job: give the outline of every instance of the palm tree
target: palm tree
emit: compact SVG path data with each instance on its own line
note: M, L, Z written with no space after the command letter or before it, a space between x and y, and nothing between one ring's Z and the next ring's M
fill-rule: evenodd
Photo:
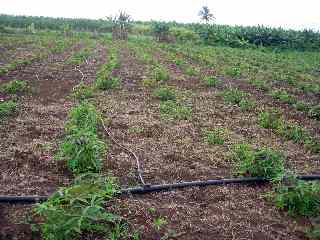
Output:
M209 10L208 6L204 6L203 5L202 10L200 10L198 15L202 18L200 19L203 20L207 23L210 21L214 20L215 18L213 14L211 13L210 12L210 8Z

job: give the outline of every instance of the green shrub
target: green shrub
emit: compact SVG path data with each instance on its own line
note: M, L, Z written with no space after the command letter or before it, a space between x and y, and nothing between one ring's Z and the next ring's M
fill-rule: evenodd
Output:
M205 138L207 143L210 144L216 144L220 145L224 144L225 140L225 129L221 128L219 128L211 131L207 131L206 133L206 137Z
M275 90L271 92L271 96L275 98L280 100L280 101L285 103L292 104L296 103L297 100L296 99L293 95L288 94L285 90Z
M312 107L309 112L309 116L312 118L317 119L315 120L320 120L320 105L318 105L313 107Z
M14 101L10 100L5 102L0 102L0 120L3 119L8 116L12 114L16 109L17 105Z
M77 99L80 101L82 101L89 98L92 98L93 96L94 91L92 87L91 86L87 86L82 80L73 90L73 91L72 95Z
M174 62L177 66L182 66L184 63L185 62L181 59L175 59Z
M270 110L272 111L266 112L260 112L258 116L258 123L260 127L268 129L272 129L277 130L282 128L283 124L283 120L280 112L274 109Z
M56 157L56 159L61 160L65 160L67 163L68 169L75 174L85 173L90 172L100 172L102 165L102 159L104 155L106 150L106 146L104 142L99 140L96 134L85 129L74 129L71 134L67 135L64 140L60 143Z
M220 82L216 77L212 76L205 76L205 77L201 79L204 84L209 87L216 87Z
M226 102L234 104L239 105L242 100L245 100L248 95L248 94L236 88L234 89L226 90L220 93L219 95L223 97Z
M190 118L192 113L192 109L190 107L182 106L174 101L170 100L163 102L160 103L160 112L166 116L181 120L186 120Z
M192 66L186 66L184 69L185 74L189 75L190 76L195 76L199 75L200 72L199 69L196 68Z
M316 154L320 153L320 140L316 138L308 136L304 141L304 143L307 149L311 151L312 153Z
M1 87L1 91L6 92L4 93L14 94L18 92L21 92L25 90L27 85L26 81L22 80L13 80L9 82L2 85Z
M245 111L254 109L256 105L256 102L252 100L248 99L244 99L240 101L239 106L241 109L241 110Z
M159 66L153 69L153 76L155 80L160 81L165 81L169 80L169 75L168 71L166 71L163 67Z
M286 182L282 183L275 187L274 192L270 195L272 200L279 209L286 210L288 211L290 215L311 216L319 216L320 212L320 182L310 182L299 180L293 177L286 179Z
M241 70L239 66L232 66L234 67L230 67L225 70L225 74L228 76L235 77L240 77L241 75Z
M70 133L75 130L82 129L96 133L97 129L98 121L98 114L94 106L91 104L87 102L83 102L78 105L72 108L70 111L67 123L66 124L66 129L68 133Z
M154 96L155 96L161 100L161 101L176 100L176 96L174 88L166 86L162 87L161 87L154 91Z
M266 81L257 79L252 79L248 82L252 85L261 90L265 91L269 90L269 87Z
M267 148L262 148L255 151L252 148L252 147L246 144L239 144L234 147L232 154L233 158L235 161L238 174L243 175L248 175L254 177L264 177L272 179L277 179L283 176L284 170L284 161L283 157L280 153L276 152L271 149Z
M298 101L294 106L298 111L307 112L309 112L310 108L310 106L306 103L302 101Z
M295 142L295 143L299 142L303 142L306 137L308 136L304 128L303 127L296 124L290 123L283 125L281 129L279 129L279 133L283 136L288 140L291 140Z
M105 201L113 198L118 192L119 188L114 179L110 177L104 177L97 174L88 174L86 175L82 175L75 179L74 184L69 187L61 188L51 196L46 202L36 205L33 211L35 220L38 224L37 228L40 232L44 240L61 240L78 239L87 235L92 237L93 234L103 235L110 238L115 230L121 222L121 218L105 210L104 205Z
M103 90L107 90L117 88L121 85L120 84L121 81L119 77L110 77L106 78L97 78L96 81L96 85L98 89Z

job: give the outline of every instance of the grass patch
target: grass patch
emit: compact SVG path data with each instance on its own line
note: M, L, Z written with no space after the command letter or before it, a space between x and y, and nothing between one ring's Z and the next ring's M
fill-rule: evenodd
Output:
M159 99L162 101L166 101L171 100L173 101L176 100L176 96L175 89L172 87L167 86L163 86L155 90L153 94Z
M307 113L309 112L311 107L306 103L302 101L297 101L294 106L298 111L306 112Z
M192 66L186 66L184 69L184 73L190 76L195 76L199 75L200 72L199 69L196 68Z
M244 99L240 101L239 106L241 110L246 111L254 109L256 106L256 102L252 100L248 99Z
M270 88L265 80L254 79L250 79L252 80L249 80L249 84L250 84L257 88L258 89L265 91L268 91L269 89Z
M2 85L0 89L2 92L6 93L13 94L24 91L26 89L27 83L26 81L22 80L13 80L9 82Z
M82 101L93 97L94 91L94 89L90 86L86 85L82 80L73 90L72 96L79 100L80 101Z
M258 118L258 123L260 127L268 129L275 129L273 130L281 129L283 125L283 119L280 112L279 111L275 109L271 109L271 111L264 111L259 113Z
M170 77L168 71L161 66L158 66L154 68L152 73L153 77L156 81L165 81L169 80Z
M192 114L192 109L189 107L183 106L175 102L176 101L168 100L170 101L161 102L160 105L160 112L164 115L170 118L181 120L186 120L190 118Z
M109 76L111 77L105 78L97 78L96 81L96 87L101 90L106 90L118 88L120 85L121 81L119 77Z
M251 146L247 144L238 144L234 146L232 153L232 157L236 164L236 170L238 174L246 176L259 177L264 177L272 179L277 179L281 177L284 173L284 158L280 153L268 148L261 148L254 151Z
M223 91L220 94L219 92L219 96L222 96L226 102L237 105L239 106L240 102L244 100L246 100L246 98L248 95L248 94L236 88L235 89L231 89Z
M210 87L216 87L220 82L216 77L212 76L206 76L201 79L201 80L205 86Z
M209 131L207 131L206 134L205 139L208 144L212 144L223 145L225 143L226 133L225 129L221 128L219 128Z
M271 92L271 96L279 100L284 103L292 104L296 103L297 100L296 99L293 95L291 95L284 90L275 90Z
M11 115L15 112L17 106L16 102L15 102L11 100L4 102L0 102L0 120L5 118Z
M315 120L320 120L320 105L318 105L313 107L312 107L309 112L308 114L310 118L317 119Z

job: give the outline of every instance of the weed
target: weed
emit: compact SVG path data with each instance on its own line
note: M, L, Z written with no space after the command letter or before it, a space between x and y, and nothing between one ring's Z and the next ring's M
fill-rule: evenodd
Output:
M46 202L37 205L33 210L35 219L37 219L39 227L36 228L41 232L42 237L47 240L59 240L78 239L80 235L87 234L91 235L95 233L105 235L110 237L115 230L121 223L121 219L117 216L109 212L104 209L104 202L114 197L118 192L119 188L112 177L105 177L94 174L86 174L76 178L73 185L69 187L61 188L50 197Z
M174 62L177 66L180 66L184 64L184 61L181 59L175 59Z
M82 80L73 90L73 91L72 95L77 99L80 101L82 101L89 98L92 98L93 96L94 91L92 87L91 86L87 86Z
M216 87L220 82L216 77L212 76L204 76L206 77L202 78L202 82L208 87Z
M258 89L265 91L269 90L269 87L266 81L264 80L255 79L251 79L249 82L250 84L254 86Z
M165 219L161 217L154 219L153 225L157 231L160 231L161 227L166 224L167 224L167 223L166 219Z
M254 109L256 105L256 102L252 100L248 99L244 99L240 101L239 106L241 109L241 110L245 111Z
M254 151L250 145L244 144L239 144L234 147L232 154L233 158L236 163L237 172L241 175L248 175L254 177L264 177L272 179L278 179L283 175L284 171L284 161L283 156L279 153L271 149L267 148L262 148Z
M298 111L307 112L305 113L309 112L310 108L310 106L306 103L302 101L297 101L295 105L294 106Z
M274 109L270 110L272 111L266 112L260 112L258 116L258 123L260 127L268 129L276 129L274 130L282 129L283 124L283 120L280 112Z
M320 153L320 140L316 138L308 136L304 141L304 143L307 149L311 151L312 153L316 154Z
M271 92L271 96L275 98L280 100L280 101L285 103L292 104L296 103L297 100L296 99L293 95L288 94L285 90L275 90Z
M142 85L145 87L149 87L150 88L151 87L155 87L157 85L157 81L153 79L145 79L142 81Z
M116 77L112 76L108 78L97 78L96 81L96 85L98 89L105 90L117 88L120 86L120 82L121 82L119 77Z
M226 69L225 74L232 77L240 77L241 75L241 71L240 67L236 66L232 67L230 67Z
M225 140L225 129L221 128L218 128L211 131L207 131L205 139L208 144L217 144L221 145L224 144Z
M5 102L0 102L0 120L12 114L13 114L13 113L16 109L17 105L14 101L10 100Z
M166 116L172 117L172 118L180 120L186 120L190 118L192 113L192 109L190 107L182 106L174 101L170 100L163 102L160 103L160 112Z
M1 86L1 90L6 93L13 94L24 91L27 85L26 81L22 80L13 80L9 82L4 84Z
M153 69L153 76L156 81L165 81L169 80L169 76L170 78L168 71L166 70L161 66L158 66Z
M295 215L306 216L319 216L320 212L320 182L310 182L299 180L292 176L284 182L279 184L275 187L274 192L269 195L271 199L279 209L286 210L288 211L290 215L297 216Z
M295 142L295 143L299 142L303 142L304 140L307 136L307 134L304 128L303 127L293 123L287 123L289 124L284 124L281 129L278 129L279 133L288 140L291 140Z
M311 117L309 118L313 118L317 120L320 120L320 105L319 105L312 107L309 112L308 115Z
M236 88L234 89L226 90L218 94L223 97L226 102L238 105L240 104L240 102L246 98L248 94Z
M187 66L187 68L186 66L184 70L185 74L186 74L190 76L196 76L200 73L199 69L196 68L191 66Z
M171 100L173 101L177 99L176 98L175 90L173 87L165 86L164 86L159 88L154 91L154 96L155 96L162 101L166 101Z

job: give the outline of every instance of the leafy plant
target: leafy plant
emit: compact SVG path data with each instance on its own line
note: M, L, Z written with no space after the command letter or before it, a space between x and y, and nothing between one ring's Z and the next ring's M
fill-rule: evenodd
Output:
M102 159L104 155L106 150L106 146L104 142L99 140L96 134L85 129L74 129L71 134L67 135L61 143L60 143L58 151L56 155L56 159L61 160L66 160L68 169L75 174L85 173L90 172L100 172L102 165Z
M171 118L182 120L186 120L190 118L192 113L192 109L189 107L183 106L179 104L174 101L170 100L163 102L160 103L160 112L166 116L173 117Z
M285 90L275 90L271 92L271 96L272 96L277 99L278 99L282 102L290 104L292 104L296 103L297 100L296 99L293 95L288 94Z
M313 107L312 107L309 112L309 116L312 118L317 119L315 120L320 120L320 105L318 105Z
M252 85L261 90L265 91L269 90L269 87L266 81L264 80L256 79L252 79L248 82Z
M82 80L73 90L73 91L72 95L77 99L80 101L86 100L86 99L94 97L93 96L94 91L93 88L91 86L87 86Z
M120 79L121 78L112 76L113 77L106 78L97 78L96 81L96 85L99 89L103 90L107 90L116 88L120 86Z
M8 117L10 115L15 111L17 106L16 102L15 102L11 100L4 102L0 102L0 120L6 118L4 117Z
M283 120L281 116L281 113L275 109L271 109L271 111L268 111L260 112L258 116L258 124L262 127L268 129L273 129L278 130L276 129L281 129L283 125Z
M166 224L167 224L167 223L166 219L165 219L161 217L154 219L153 225L157 231L160 231L161 227Z
M109 212L104 209L104 202L114 197L118 192L119 188L112 177L105 177L95 174L87 174L85 175L81 175L74 180L74 184L69 187L61 188L50 197L46 202L39 204L33 209L34 217L38 222L39 229L43 238L46 240L62 240L77 239L81 236L85 235L100 234L111 236L114 231L121 223L121 218Z
M196 68L192 66L186 66L184 69L185 74L189 75L190 76L195 76L199 74L200 73L199 69Z
M159 88L154 91L154 96L155 96L161 100L161 101L165 101L172 100L172 101L176 100L176 96L174 88L166 86L164 86Z
M224 144L225 140L225 129L221 128L218 128L211 131L207 131L206 136L206 142L209 144L217 144L221 145Z
M248 99L244 99L240 101L239 106L241 109L241 110L245 111L254 109L256 105L256 102L252 100Z
M223 97L226 102L234 104L239 105L241 101L245 100L248 94L236 88L234 89L232 89L226 90L220 93L219 95Z
M216 87L220 82L216 77L212 76L205 76L205 77L201 79L204 84L209 87Z
M288 211L290 215L311 216L319 216L320 212L320 182L310 182L299 180L291 176L283 182L279 184L275 187L274 192L269 195L271 199L279 209L286 210Z
M169 75L168 71L166 71L163 67L159 66L158 66L153 69L153 75L155 80L160 81L164 81L169 80Z
M27 85L26 81L22 80L13 80L9 82L4 84L1 86L1 90L6 93L13 94L18 93L16 92L21 92L25 90Z
M284 173L284 161L283 157L280 153L268 148L262 148L255 150L252 149L252 147L246 144L238 144L234 146L232 154L233 158L236 163L237 172L241 175L248 175L254 177L264 177L272 179L277 179L281 177Z
M297 101L295 105L294 106L298 111L309 112L310 108L310 106L306 103L302 101Z
M289 124L284 124L280 130L279 128L279 133L283 136L288 140L291 140L297 143L298 142L303 142L306 138L308 136L304 128L303 127L293 123L287 123Z
M94 106L91 104L87 102L82 102L76 106L71 109L69 115L68 120L66 124L66 129L68 133L70 133L75 130L76 131L79 129L86 130L91 132L96 133L97 129L98 121L98 114Z

